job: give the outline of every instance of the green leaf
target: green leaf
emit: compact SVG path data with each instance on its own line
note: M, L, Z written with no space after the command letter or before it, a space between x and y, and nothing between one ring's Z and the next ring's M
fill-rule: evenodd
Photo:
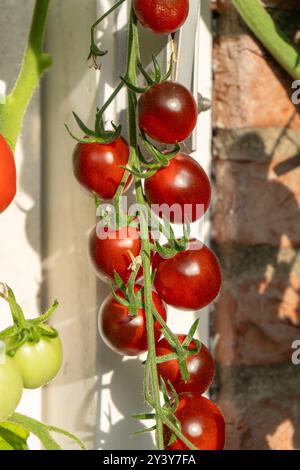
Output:
M86 447L82 441L77 437L71 433L60 428L42 423L36 420L20 414L15 412L8 421L8 423L21 429L24 434L20 436L24 436L26 432L27 437L31 433L38 437L42 444L46 450L63 450L59 444L54 440L50 433L54 432L65 436L76 443L81 449L86 449Z
M95 132L89 129L83 122L75 112L73 112L73 115L78 125L82 131L86 136L95 136Z
M132 434L131 436L134 437L138 437L136 436L142 435L146 433L152 432L156 430L156 425L153 426L149 428L144 428L140 430L133 433Z
M9 420L9 422L20 426L26 431L33 434L38 437L41 442L46 450L62 450L58 443L52 438L49 431L45 425L31 418L25 416L15 412Z
M30 433L21 426L8 422L2 422L0 425L0 450L28 450L27 440L30 434Z
M182 344L183 348L185 345L187 348L193 339L194 335L196 332L198 328L200 319L197 319L193 324L190 329L187 336L186 337Z

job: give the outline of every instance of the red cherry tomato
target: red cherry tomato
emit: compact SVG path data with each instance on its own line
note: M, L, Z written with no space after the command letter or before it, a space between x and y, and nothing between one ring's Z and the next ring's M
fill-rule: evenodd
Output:
M144 27L156 33L165 34L171 33L177 31L185 21L189 12L189 0L184 0L134 0L133 4L135 13L138 19Z
M215 255L209 248L199 241L195 239L191 239L187 250L176 254L172 259L163 259L158 253L154 256L153 267L157 270L154 283L159 296L168 304L182 309L197 310L209 305L217 296L220 290L222 279L221 269L218 260Z
M225 439L225 424L223 416L217 406L211 401L197 394L188 393L179 395L179 403L175 415L181 424L181 432L198 450L223 450ZM188 448L181 440L177 438L174 443L168 446L172 434L170 430L164 427L164 436L165 448L168 450L187 450Z
M98 225L91 232L89 240L89 253L92 264L95 269L98 276L102 279L109 279L113 280L115 270L126 284L131 274L130 266L132 262L129 252L130 251L135 258L140 254L141 246L141 242L139 233L139 229L133 226L128 227L124 226L117 230L112 228L102 227Z
M177 82L165 81L152 87L140 97L138 104L138 111L139 125L150 137L159 142L167 144L172 144L184 141L193 131L197 121L198 113L196 101L189 90Z
M120 354L130 356L135 356L147 351L147 340L146 317L144 309L139 308L137 317L131 317L128 312L128 307L119 304L110 294L104 302L100 310L99 317L99 328L100 334L104 341L111 349ZM158 312L165 321L166 319L166 312L163 304L158 295L152 290L152 296L154 304ZM157 341L161 335L161 327L159 323L155 321L155 337ZM118 289L117 294L121 297L125 297ZM142 286L136 286L135 291L138 292Z
M189 380L184 382L181 375L179 367L178 360L172 360L158 365L158 373L164 380L166 384L170 381L174 387L177 393L195 392L196 393L203 394L210 386L214 377L215 369L214 361L211 354L204 344L201 344L200 349L198 353L187 358L187 366L189 373ZM164 337L157 343L156 348L157 356L162 356L170 354L174 351ZM197 346L194 340L189 345L189 350L193 349ZM185 335L178 335L178 338L182 344L186 337Z
M8 144L4 138L0 134L0 214L10 205L14 198L16 194L16 170L14 158L13 154Z
M129 153L129 148L127 143L122 137L108 144L92 143L78 143L75 148L73 156L73 167L75 176L82 187L90 193L96 192L101 199L108 200L113 198L121 182L125 170L119 166L128 165ZM131 177L129 177L125 190L129 185L131 181Z
M160 169L152 176L145 181L145 192L148 203L153 206L152 209L160 216L165 215L171 222L180 223L184 223L186 217L191 223L199 219L207 210L209 206L211 198L211 189L209 180L206 174L200 165L191 157L183 153L179 153L176 157L171 160L168 167L164 167ZM160 209L154 205L162 206Z

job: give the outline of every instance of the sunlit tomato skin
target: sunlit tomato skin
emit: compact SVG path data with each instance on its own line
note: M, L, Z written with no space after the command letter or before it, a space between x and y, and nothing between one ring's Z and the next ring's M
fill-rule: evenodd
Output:
M15 360L19 367L25 388L30 389L37 389L49 383L58 373L62 365L63 355L61 341L59 337L53 338L41 337L38 343L27 342L18 349L14 357Z
M5 355L1 355L0 358L0 422L4 421L10 417L13 413L17 407L20 401L22 395L23 389L23 383L20 371L15 361L11 358Z
M200 349L198 353L187 358L187 366L189 374L189 380L184 382L181 375L179 367L178 360L172 360L158 365L158 373L164 380L167 385L169 380L178 394L181 393L193 392L203 394L210 386L214 377L215 369L214 361L211 354L204 344L201 344ZM164 337L157 343L156 348L157 356L162 356L170 354L174 351ZM190 350L196 348L196 344L193 340L189 345ZM181 343L185 340L186 336L184 335L177 335Z
M110 228L97 227L93 229L89 238L89 257L97 275L103 280L114 280L114 272L117 272L126 284L131 274L130 265L133 263L129 253L129 250L135 258L140 254L141 248L141 242L138 228L132 226L126 227L122 227L118 230Z
M154 283L159 296L168 304L181 309L194 310L198 310L210 304L217 296L220 290L222 279L221 269L218 260L215 255L206 245L195 239L191 239L187 250L176 254L172 259L164 259L157 253L154 257L153 264L153 268L157 270Z
M179 403L175 415L181 424L181 431L186 438L199 450L223 450L225 441L225 423L222 414L217 406L211 401L197 394L188 393L179 395ZM182 441L177 438L174 443L168 446L170 441L171 433L165 426L164 433L165 450L188 450L188 448Z
M94 192L98 194L101 199L105 200L109 200L113 198L121 182L125 170L120 166L127 166L129 157L129 147L127 143L123 138L120 138L108 144L92 143L78 143L73 154L73 168L75 176L80 185L91 194ZM129 185L131 181L131 176L127 183L126 189Z
M4 138L0 134L0 214L10 205L14 198L16 194L16 168L13 154L8 144Z
M146 317L144 309L139 308L137 317L131 317L128 312L128 307L119 304L110 294L104 302L100 310L98 322L100 334L107 346L117 353L122 355L131 356L136 356L148 350L146 322ZM162 302L156 293L152 290L152 298L157 311L166 322L166 311ZM155 338L157 342L161 335L161 327L159 323L155 321ZM124 297L119 289L117 292L118 296ZM139 291L142 286L136 286L135 291Z
M183 153L180 153L172 159L167 167L162 167L152 176L145 181L145 193L148 203L153 206L152 208L161 218L162 214L172 222L182 224L187 219L190 223L198 220L207 210L210 204L211 196L211 188L209 180L205 172L199 164L191 157ZM162 206L160 210L156 205Z
M159 142L167 144L173 144L184 141L193 131L197 122L198 113L196 101L190 91L182 85L176 82L170 81L166 81L153 86L140 97L138 104L138 118L140 128L150 137Z
M135 13L138 19L144 27L156 33L167 34L177 31L184 23L189 13L189 0L134 0L133 4Z

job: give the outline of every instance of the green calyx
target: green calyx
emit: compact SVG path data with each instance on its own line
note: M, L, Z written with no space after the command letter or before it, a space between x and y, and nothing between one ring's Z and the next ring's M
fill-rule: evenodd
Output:
M0 340L4 341L6 345L6 354L13 357L21 346L27 342L38 343L42 337L51 338L55 338L59 335L55 329L44 324L51 316L57 308L59 304L57 299L53 304L44 314L36 318L28 320L25 317L21 308L17 302L14 294L11 288L6 285L1 283L2 288L2 292L0 292L0 297L7 301L9 305L13 321L13 325L0 332Z
M167 218L163 214L163 224L159 223L159 229L168 239L168 243L165 245L161 245L157 240L154 242L153 251L157 252L165 259L173 258L177 253L182 252L187 250L189 244L190 234L190 223L186 220L183 226L183 235L180 239L176 238L172 226Z
M134 167L133 165L124 167L128 172L141 179L145 179L149 178L155 174L158 170L169 165L170 161L177 155L180 150L180 144L176 143L171 150L167 151L163 151L153 144L148 138L145 133L141 129L140 135L141 141L146 152L152 158L149 160L144 156L140 146L138 146L137 151L138 157L142 167L142 170Z
M119 78L127 85L128 89L135 93L142 94L146 92L153 86L162 83L170 78L172 74L173 70L174 63L173 58L173 53L171 56L170 65L168 70L166 74L163 74L161 66L158 61L156 57L152 55L153 68L149 74L139 60L137 64L139 70L143 76L148 86L140 87L136 85L126 76Z
M111 123L114 130L112 131L106 131L104 127L103 118L102 120L101 110L98 110L96 115L95 124L95 129L93 130L89 129L83 122L76 113L73 112L73 115L79 127L86 136L83 138L79 138L74 135L70 130L67 124L65 124L65 128L73 139L80 143L91 143L108 144L116 140L120 137L122 129L122 125L115 126L113 122Z
M89 129L83 122L76 113L73 112L73 115L80 129L84 133L85 137L81 139L76 137L70 130L67 124L65 124L65 128L73 139L80 143L93 143L108 144L116 140L120 137L122 130L122 125L117 126L112 122L113 131L106 131L105 128L103 118L104 113L106 110L116 97L123 87L124 83L120 82L114 91L100 110L98 107L97 110L95 120L94 130Z

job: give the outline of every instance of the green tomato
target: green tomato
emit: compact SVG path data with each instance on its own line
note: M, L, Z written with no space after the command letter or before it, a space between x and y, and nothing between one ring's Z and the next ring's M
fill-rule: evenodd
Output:
M21 374L17 364L14 360L6 355L4 357L0 356L0 422L8 419L12 415L19 403L22 395L23 387L23 383Z
M44 336L40 338L39 343L27 342L20 347L15 354L14 358L19 367L23 379L24 387L28 389L35 389L45 385L55 377L61 368L63 355L61 342L59 337L51 338ZM46 325L42 325L45 329Z

